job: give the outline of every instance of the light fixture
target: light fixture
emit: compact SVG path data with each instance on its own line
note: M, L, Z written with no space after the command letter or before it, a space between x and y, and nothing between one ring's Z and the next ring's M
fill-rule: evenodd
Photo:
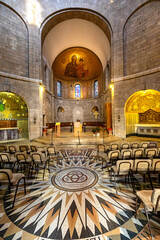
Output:
M114 89L114 85L112 83L111 85L110 83L109 88L113 90Z

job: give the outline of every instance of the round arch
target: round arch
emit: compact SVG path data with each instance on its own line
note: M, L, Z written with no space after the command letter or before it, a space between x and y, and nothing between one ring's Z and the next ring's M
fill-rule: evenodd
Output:
M19 129L19 138L28 138L28 119L29 109L27 104L23 98L19 95L11 92L0 92L0 114L1 124L1 128L10 128L15 127Z
M135 135L136 133L136 125L140 123L140 121L139 114L145 114L145 112L147 112L151 110L155 112L160 113L160 100L159 102L160 96L160 92L156 90L150 89L146 89L148 90L144 90L138 91L132 94L127 100L124 108L126 120L126 135ZM146 121L144 124L156 124L155 120L151 118L147 120ZM160 122L158 123L159 125L160 123Z

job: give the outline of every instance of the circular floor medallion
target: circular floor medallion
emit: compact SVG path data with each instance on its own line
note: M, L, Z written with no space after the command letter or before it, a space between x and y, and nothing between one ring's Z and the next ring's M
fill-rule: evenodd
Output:
M96 184L98 180L98 176L95 172L91 170L86 168L76 167L72 167L70 168L64 169L60 171L53 175L52 180L51 180L53 185L57 188L66 191L81 191L90 188Z

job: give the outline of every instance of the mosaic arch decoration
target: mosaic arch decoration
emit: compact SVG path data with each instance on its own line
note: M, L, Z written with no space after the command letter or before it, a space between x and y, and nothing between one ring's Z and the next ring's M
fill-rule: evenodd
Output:
M70 48L60 53L56 59L53 64L53 72L56 77L63 80L77 80L75 79L84 80L89 80L97 78L102 72L102 65L99 59L94 53L87 49L79 47L74 47L76 48Z
M28 119L28 107L23 99L23 98L16 94L9 92L0 92L0 119L3 120L13 120L24 119Z
M148 239L148 229L143 230L147 223L147 220L142 212L136 220L134 216L135 210L135 195L125 186L125 191L119 191L117 195L112 183L106 175L106 170L101 170L101 162L97 162L94 156L90 156L93 150L62 150L61 155L63 159L59 165L54 165L50 169L50 177L46 177L44 182L41 175L37 180L27 180L27 195L23 195L23 187L19 187L22 194L18 195L15 203L15 207L11 210L12 201L14 193L8 194L6 192L4 205L6 216L0 207L0 235L6 239L36 240L56 240L60 239L69 240L77 239L86 240L105 240L126 239L124 240L134 239L138 235L139 240ZM91 177L91 181L87 177L89 173ZM158 232L157 228L154 228L156 235ZM65 181L66 185L62 185ZM67 183L69 192L67 191Z
M160 92L155 90L150 89L148 90L139 91L135 93L127 100L126 104L126 108L125 108L127 113L141 113L145 112L150 109L151 109L157 112L160 112Z

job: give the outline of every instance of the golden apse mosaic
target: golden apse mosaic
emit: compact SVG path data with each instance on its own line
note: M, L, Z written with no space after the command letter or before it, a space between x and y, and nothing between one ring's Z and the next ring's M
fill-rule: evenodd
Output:
M101 63L99 59L94 53L87 49L78 47L74 47L76 48L70 48L60 53L56 59L53 64L53 71L54 75L60 79L65 80L71 80L75 79L82 80L89 80L97 78L102 72L102 67Z
M159 92L155 90L149 90L151 89L147 90L139 91L133 94L129 99L126 104L126 112L131 113L143 113L150 109L151 109L157 112L160 112L160 92Z

